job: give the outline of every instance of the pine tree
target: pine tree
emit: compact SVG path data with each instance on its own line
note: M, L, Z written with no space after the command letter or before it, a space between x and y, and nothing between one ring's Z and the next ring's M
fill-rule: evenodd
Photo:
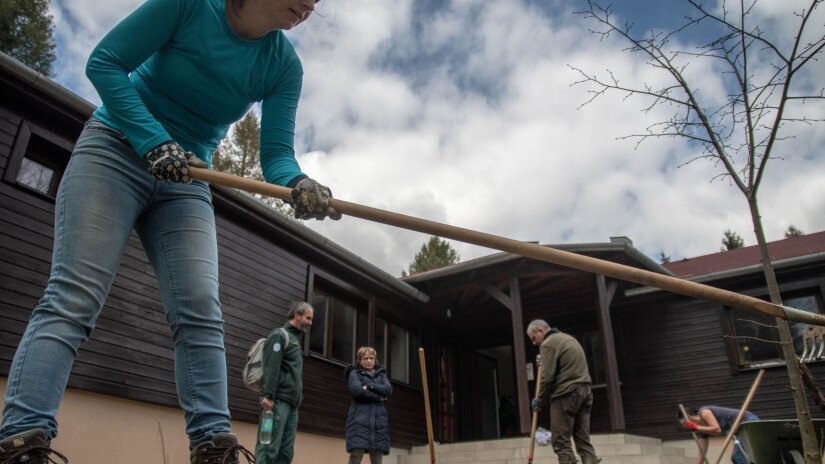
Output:
M402 277L443 267L458 263L460 258L458 254L447 241L436 236L432 236L427 242L422 245L419 251L415 256L413 261L409 266L409 271L402 271Z
M805 233L801 230L793 225L789 225L789 226L785 233L785 238L789 238L791 237L805 235Z
M52 65L55 59L55 45L53 37L54 26L52 17L48 12L49 0L3 0L0 4L0 49L35 70L47 76L52 76Z
M741 236L737 233L726 228L721 242L723 246L720 251L729 251L735 249L744 247L744 242Z
M215 153L213 154L212 165L215 170L256 180L264 180L260 165L260 123L256 114L251 110L240 120L234 126L232 133L222 141ZM270 206L289 216L294 218L294 210L279 198L256 196Z
M658 257L660 264L665 264L671 262L671 257L666 254L663 250L661 250Z

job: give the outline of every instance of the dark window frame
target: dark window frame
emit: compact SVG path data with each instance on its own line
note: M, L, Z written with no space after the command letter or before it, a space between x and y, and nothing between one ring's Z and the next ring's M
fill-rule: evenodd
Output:
M312 330L318 330L317 319L304 338L303 354L335 364L345 366L355 362L355 355L358 348L358 336L359 318L368 317L368 331L372 330L371 316L374 305L374 297L352 285L311 265L308 277L307 301L313 302L317 290L327 296L324 314L324 328L325 332L323 352L319 352L311 349ZM331 310L333 300L341 301L355 308L355 318L352 325L353 346L351 354L351 361L336 359L332 352L334 333L333 325L335 316Z
M67 140L29 121L23 120L21 123L11 151L9 159L3 175L3 181L53 202L56 198L57 191L68 164L69 159L74 148L74 143ZM24 159L28 159L49 168L54 169L54 175L48 193L30 187L17 181L17 177L21 169ZM66 152L65 156L54 159L39 155L29 156L29 149L36 138L41 140L57 149Z

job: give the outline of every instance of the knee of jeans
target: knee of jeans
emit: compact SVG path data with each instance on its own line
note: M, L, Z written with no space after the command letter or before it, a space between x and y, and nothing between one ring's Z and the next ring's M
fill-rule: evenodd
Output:
M205 292L183 300L179 300L175 302L175 308L170 312L172 327L179 326L204 330L211 329L223 332L223 322L220 302L215 294Z

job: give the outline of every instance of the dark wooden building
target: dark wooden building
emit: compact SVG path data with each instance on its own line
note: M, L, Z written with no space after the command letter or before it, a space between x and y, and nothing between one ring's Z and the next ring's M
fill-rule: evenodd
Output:
M522 435L527 432L535 349L523 332L530 319L541 318L578 338L588 354L596 400L591 424L594 432L621 431L664 438L685 437L675 423L676 404L739 406L759 366L769 371L751 409L763 418L790 417L794 412L783 365L772 339L771 322L705 302L501 252L399 280L240 191L213 186L218 232L222 300L225 322L232 417L254 423L258 414L257 396L241 387L240 371L248 346L284 321L290 301L309 300L316 307L315 324L305 340L305 401L301 407L300 432L342 438L349 399L342 375L359 345L375 345L396 387L389 409L393 445L404 446L426 442L418 347L425 346L437 439L443 442ZM54 195L75 140L94 106L7 56L0 53L0 376L7 376L12 356L48 278L53 236ZM132 237L92 338L81 348L69 381L70 387L153 404L176 406L171 338L153 273L137 237ZM554 246L565 250L761 297L767 294L758 256L749 248L660 265L638 251L626 237L613 237L609 242ZM821 313L825 307L825 232L774 242L770 248L787 305ZM821 362L809 365L818 379L825 373ZM793 326L797 336L805 328Z

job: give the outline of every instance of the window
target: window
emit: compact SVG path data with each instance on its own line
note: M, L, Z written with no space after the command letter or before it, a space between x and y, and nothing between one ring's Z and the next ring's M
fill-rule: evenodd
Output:
M386 370L390 378L396 381L418 386L421 384L420 363L418 356L418 349L421 345L421 338L419 333L411 331L380 319L376 319L375 328L375 347L378 352L378 361Z
M775 362L783 360L776 323L773 318L759 314L739 310L731 309L732 328L736 345L736 352L739 366L750 366L765 362ZM823 313L822 299L816 290L808 290L783 294L783 305L806 311L818 313ZM800 357L804 349L802 341L802 333L809 325L802 323L790 323L790 329L796 353Z
M368 315L365 305L358 306L354 303L343 298L320 289L314 289L311 303L315 311L309 335L309 346L310 352L338 361L349 364L355 363L356 341L367 341Z
M4 174L4 180L8 182L45 196L54 199L71 153L72 147L71 143L29 123L23 122L18 133L7 168Z

